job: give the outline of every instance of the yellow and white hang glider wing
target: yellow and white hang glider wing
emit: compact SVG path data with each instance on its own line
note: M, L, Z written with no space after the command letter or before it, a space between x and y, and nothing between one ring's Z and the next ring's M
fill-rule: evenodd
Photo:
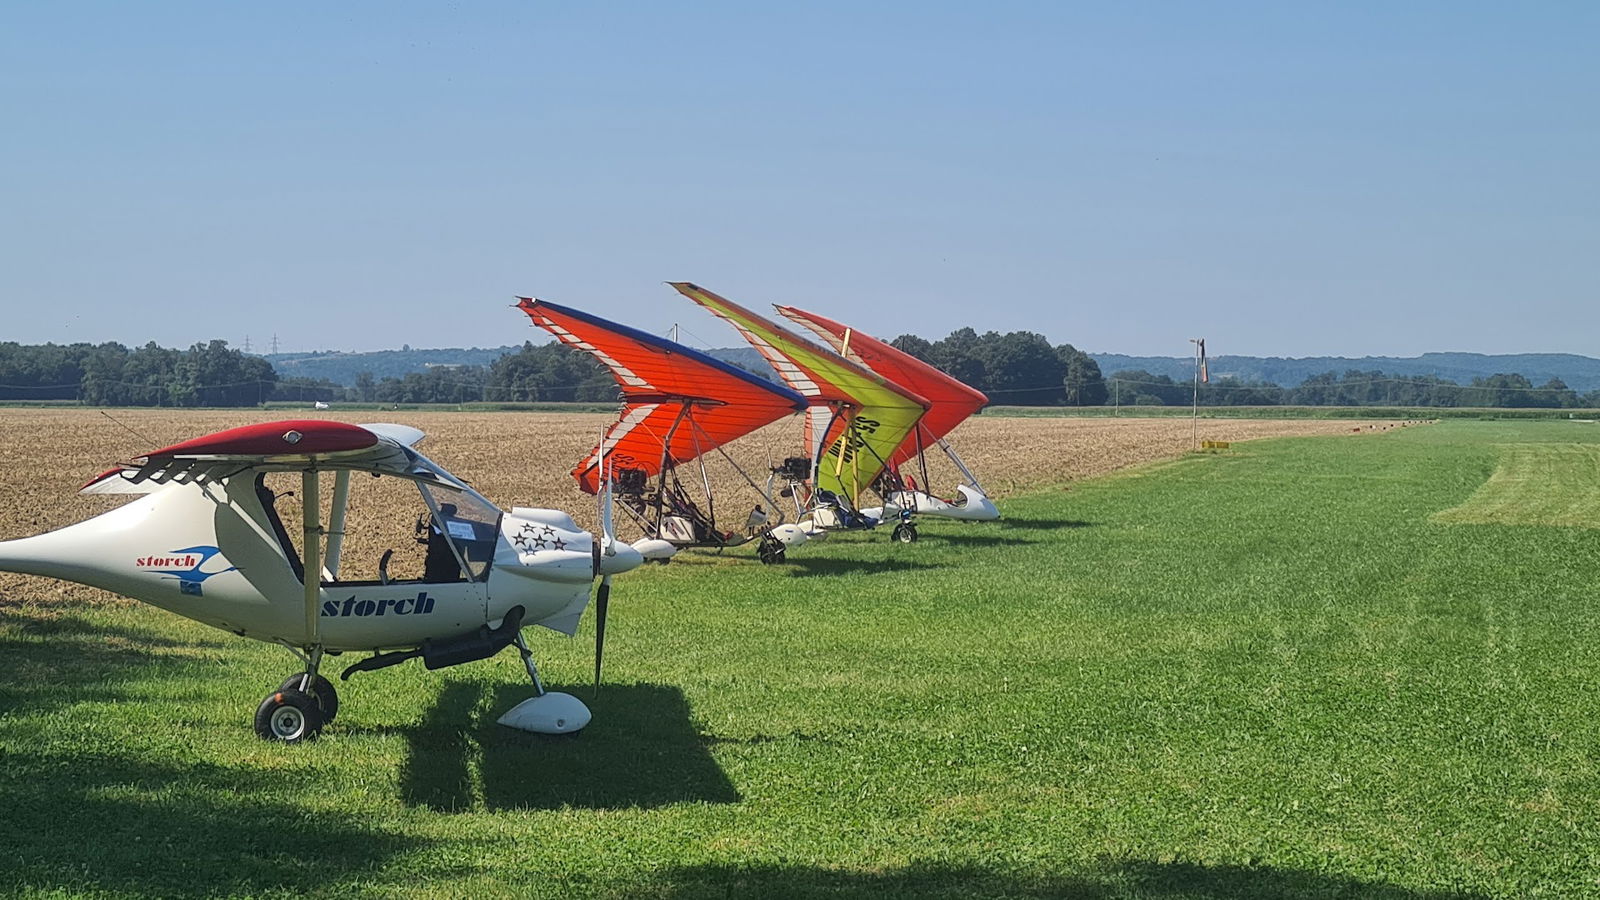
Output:
M859 365L781 327L774 322L695 284L669 283L688 298L730 323L772 364L786 384L807 397L814 411L825 408L831 412L832 425L816 435L826 444L816 459L816 487L836 493L857 506L861 493L871 485L929 407L928 400Z

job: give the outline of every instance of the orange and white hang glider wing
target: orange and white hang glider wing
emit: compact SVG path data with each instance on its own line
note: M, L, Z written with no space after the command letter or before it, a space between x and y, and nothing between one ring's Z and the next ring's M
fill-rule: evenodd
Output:
M618 385L625 405L618 419L608 430L602 443L613 471L624 468L641 469L649 475L694 458L790 414L806 409L806 398L789 389L686 346L564 306L529 298L520 298L519 307L537 324L570 346L585 351L608 368ZM585 492L598 492L602 451L597 445L572 472Z

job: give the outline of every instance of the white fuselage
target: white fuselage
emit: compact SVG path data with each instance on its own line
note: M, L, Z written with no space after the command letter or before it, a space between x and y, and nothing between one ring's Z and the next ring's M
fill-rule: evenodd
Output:
M246 637L301 646L317 644L330 651L415 647L425 639L457 635L502 618L512 607L524 607L523 623L542 624L571 635L586 604L594 571L593 538L559 511L519 509L503 515L486 580L425 582L323 581L317 595L316 634L307 634L306 592L293 546L287 546L256 492L253 478L247 474L207 483L170 483L100 516L35 537L0 543L0 569L78 582L147 602L185 617Z

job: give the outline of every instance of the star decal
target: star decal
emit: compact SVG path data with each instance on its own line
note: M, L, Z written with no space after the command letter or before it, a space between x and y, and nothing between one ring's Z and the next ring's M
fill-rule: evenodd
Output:
M523 525L521 529L512 537L512 540L520 552L527 552L530 548L533 536L537 530L535 526L530 523Z
M525 523L517 533L512 536L512 541L521 553L527 554L549 549L564 549L567 543L558 537L556 529L547 524L539 525Z

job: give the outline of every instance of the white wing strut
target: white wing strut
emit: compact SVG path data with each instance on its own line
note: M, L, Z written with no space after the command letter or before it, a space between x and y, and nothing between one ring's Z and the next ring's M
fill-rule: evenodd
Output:
M306 636L306 646L309 650L319 644L318 631L320 607L321 539L319 481L318 471L308 468L302 474L303 543L304 561L303 570Z

